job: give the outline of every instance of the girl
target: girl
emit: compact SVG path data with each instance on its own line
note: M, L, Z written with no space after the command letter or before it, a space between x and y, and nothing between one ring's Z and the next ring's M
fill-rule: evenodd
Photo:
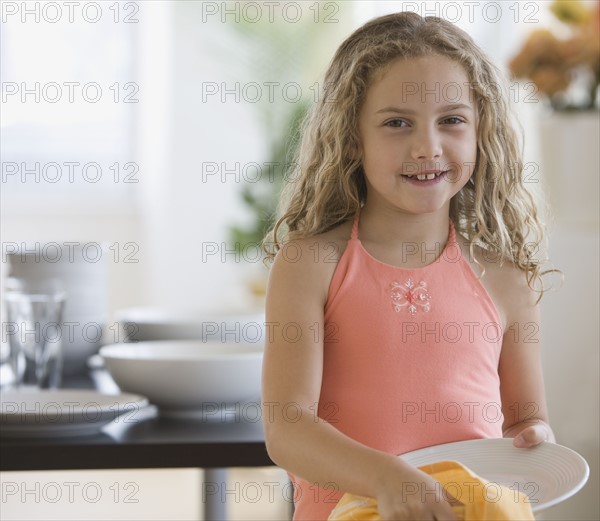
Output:
M455 519L452 509L431 477L396 456L424 447L467 439L513 437L516 447L530 447L555 438L548 424L538 342L540 263L532 254L543 239L538 213L523 183L521 154L502 92L501 74L466 33L442 19L405 12L374 19L353 33L339 48L326 73L323 96L306 120L299 149L300 176L288 184L279 221L263 243L272 264L265 312L269 326L263 369L264 426L268 453L275 463L287 470L295 486L295 520L325 520L344 491L376 498L382 519ZM420 493L407 494L407 483L418 484Z

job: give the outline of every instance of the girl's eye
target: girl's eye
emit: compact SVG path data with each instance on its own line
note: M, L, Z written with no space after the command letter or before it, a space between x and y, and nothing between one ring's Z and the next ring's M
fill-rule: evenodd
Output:
M386 122L385 125L386 126L393 128L402 128L402 124L406 124L406 121L399 119L394 119Z
M460 118L458 117L449 117L444 120L444 122L448 122L452 125L460 124L465 122Z

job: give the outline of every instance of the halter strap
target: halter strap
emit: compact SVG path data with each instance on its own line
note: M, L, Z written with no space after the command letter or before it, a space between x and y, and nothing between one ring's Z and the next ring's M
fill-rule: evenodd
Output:
M351 235L351 240L357 240L358 238L358 229L361 209L359 208L356 213L353 224Z

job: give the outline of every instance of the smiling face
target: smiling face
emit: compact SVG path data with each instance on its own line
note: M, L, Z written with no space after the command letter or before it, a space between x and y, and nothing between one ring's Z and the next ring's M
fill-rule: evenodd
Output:
M363 166L367 188L367 205L391 209L412 214L448 211L450 199L459 192L468 181L474 170L477 151L476 126L476 111L466 72L459 64L445 57L429 56L392 62L375 80L368 89L359 116L359 130ZM417 180L418 174L427 175L424 181Z

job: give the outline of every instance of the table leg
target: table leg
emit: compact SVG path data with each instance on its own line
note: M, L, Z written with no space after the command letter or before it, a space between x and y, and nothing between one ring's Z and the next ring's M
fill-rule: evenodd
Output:
M204 471L204 479L202 497L205 521L227 521L227 511L226 504L224 500L225 495L221 493L227 488L227 477L228 473L226 468L206 468Z
M295 504L293 500L289 502L289 520L293 520L294 515L295 511ZM288 480L290 485L290 490L294 490L292 481L290 480Z

